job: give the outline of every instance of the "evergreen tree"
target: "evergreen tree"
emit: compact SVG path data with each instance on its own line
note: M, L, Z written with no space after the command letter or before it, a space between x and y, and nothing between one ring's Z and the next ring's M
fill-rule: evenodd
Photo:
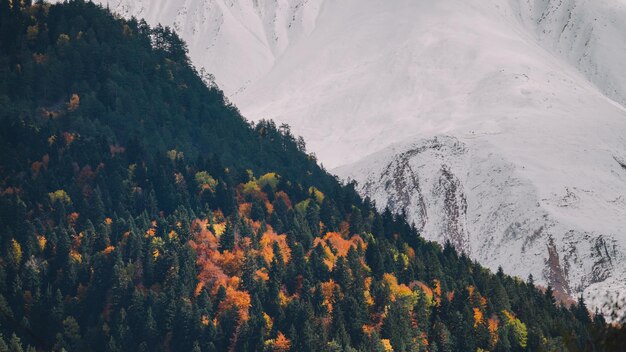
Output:
M232 222L228 222L226 228L224 232L220 237L220 249L223 251L227 250L232 251L235 245L235 231Z

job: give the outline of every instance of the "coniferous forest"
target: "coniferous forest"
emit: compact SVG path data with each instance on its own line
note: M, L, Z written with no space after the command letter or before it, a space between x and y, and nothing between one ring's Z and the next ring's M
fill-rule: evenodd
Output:
M190 63L185 43L167 27L149 27L143 20L125 20L90 2L72 1L56 5L30 1L0 0L0 351L504 351L621 351L626 342L626 329L591 314L582 300L568 307L555 301L552 289L536 289L531 278L523 280L487 270L450 246L425 241L402 215L376 211L371 202L358 196L352 184L343 184L320 167L301 139L293 136L287 125L277 126L271 121L247 122L205 74L197 72Z

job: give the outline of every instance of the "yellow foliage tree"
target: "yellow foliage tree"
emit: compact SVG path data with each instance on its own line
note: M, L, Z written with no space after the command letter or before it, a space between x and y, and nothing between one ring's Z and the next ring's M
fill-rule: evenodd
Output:
M209 173L205 171L200 171L202 172L197 172L195 175L195 180L200 190L209 190L210 192L214 192L216 187L218 183Z
M381 342L385 351L386 352L392 352L394 351L390 341L389 339L382 339Z
M22 255L22 250L21 246L17 240L13 239L12 238L11 245L11 255L14 262L15 266L17 266L21 263Z
M295 207L298 212L302 215L304 216L309 205L310 201L310 199L307 199L303 201L296 204Z
M388 288L391 295L390 298L393 302L400 298L409 298L405 301L411 306L415 304L418 298L418 292L413 291L407 286L403 284L399 284L395 275L386 272L383 276L382 285Z
M260 177L257 182L261 188L263 188L268 185L273 189L271 190L276 190L277 187L280 179L279 175L273 172L272 173L268 173Z
M67 204L71 204L71 199L65 190L58 190L48 194L52 204L59 202L61 202L67 205Z
M325 198L325 195L320 190L315 187L310 187L309 190L309 192L314 198L317 202L318 204L322 204Z
M503 314L506 319L505 325L511 328L516 341L520 347L525 348L527 347L527 329L526 325L517 318L511 313L503 309Z
M253 180L252 180L244 184L243 185L242 192L244 195L248 195L253 196L259 193L260 193L261 190L257 181Z

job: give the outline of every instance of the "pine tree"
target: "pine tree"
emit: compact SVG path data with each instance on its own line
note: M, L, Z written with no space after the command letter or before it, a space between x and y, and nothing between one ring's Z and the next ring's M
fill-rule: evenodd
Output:
M0 334L0 352L9 352L9 348L6 343L2 334Z
M232 222L229 221L224 232L220 237L220 249L223 251L227 250L232 251L235 245L235 230L233 226Z
M591 319L589 315L589 312L584 300L583 296L581 295L578 299L577 305L573 306L572 306L574 313L574 314L578 320L582 323L586 325L591 323Z
M309 200L306 210L306 219L308 223L308 226L312 231L315 236L319 235L320 231L320 224L319 226L320 220L319 208L313 200Z
M148 307L145 318L145 322L143 326L143 334L145 337L149 346L154 346L157 341L159 332L157 324L154 318L153 312L151 307Z
M414 348L413 341L413 334L409 313L405 308L405 304L401 300L397 300L392 303L383 324L381 332L382 337L390 340L393 347L394 351L403 352L410 351Z
M13 333L9 342L8 350L12 352L23 352L23 347L21 341L21 339L14 333Z

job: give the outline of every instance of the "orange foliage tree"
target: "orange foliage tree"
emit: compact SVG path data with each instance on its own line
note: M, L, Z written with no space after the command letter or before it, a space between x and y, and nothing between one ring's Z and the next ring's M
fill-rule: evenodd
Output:
M285 352L289 351L291 347L291 343L289 339L285 337L285 336L282 332L278 332L276 339L273 341L272 346L272 351L275 352Z

